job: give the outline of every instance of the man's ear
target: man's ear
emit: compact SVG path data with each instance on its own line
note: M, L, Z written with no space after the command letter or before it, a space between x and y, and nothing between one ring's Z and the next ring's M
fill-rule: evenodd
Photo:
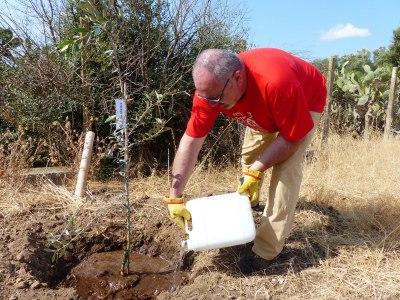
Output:
M233 76L237 81L241 75L241 70L236 70L233 74Z
M243 82L245 74L243 70L237 70L233 73L233 77L235 78L235 80L241 83Z

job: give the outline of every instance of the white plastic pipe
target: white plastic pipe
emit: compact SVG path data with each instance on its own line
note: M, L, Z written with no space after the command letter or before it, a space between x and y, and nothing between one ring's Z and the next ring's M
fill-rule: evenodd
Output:
M85 140L80 165L77 181L75 192L74 196L78 197L82 197L84 190L86 186L87 176L90 164L92 153L93 145L95 134L94 132L90 131L86 132Z

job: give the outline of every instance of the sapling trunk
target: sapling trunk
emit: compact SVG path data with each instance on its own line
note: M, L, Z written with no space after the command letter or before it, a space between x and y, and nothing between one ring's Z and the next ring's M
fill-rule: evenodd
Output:
M123 259L121 267L121 275L123 276L129 274L130 259L131 245L131 207L129 197L129 179L128 172L129 168L129 164L128 135L128 131L125 126L124 133L124 166L123 170L124 182L124 194L125 202L124 206L126 210L126 244L124 248Z
M123 255L121 267L121 275L123 276L129 274L130 261L131 243L131 206L129 198L129 137L127 117L127 105L126 101L127 97L126 84L121 79L121 83L122 91L124 96L123 103L124 109L122 109L120 117L123 121L121 122L119 127L120 131L119 133L121 138L118 140L121 144L123 151L123 159L120 161L122 165L122 170L121 175L123 176L124 184L124 191L123 195L125 200L123 206L125 208L126 216L126 244L123 251Z

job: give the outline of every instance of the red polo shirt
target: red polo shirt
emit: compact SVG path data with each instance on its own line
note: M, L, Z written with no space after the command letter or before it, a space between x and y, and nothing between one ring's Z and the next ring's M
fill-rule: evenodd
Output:
M204 137L212 129L219 112L231 118L236 119L245 125L259 131L273 133L278 132L289 141L297 141L302 139L314 126L311 116L309 111L322 112L326 101L326 92L325 79L316 67L305 61L282 50L270 48L261 48L240 53L239 55L245 65L247 76L247 89L242 99L237 102L231 109L225 109L220 106L212 106L206 101L194 96L191 116L185 133L194 138Z

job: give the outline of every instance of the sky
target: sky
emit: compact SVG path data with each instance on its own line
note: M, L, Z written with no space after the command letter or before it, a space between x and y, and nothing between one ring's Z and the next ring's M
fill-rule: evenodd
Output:
M336 54L341 55L355 52L364 48L372 51L382 46L386 47L391 43L394 29L400 27L400 0L329 0L279 0L275 1L269 0L231 0L234 5L244 6L247 16L245 25L249 28L249 42L256 47L274 47L297 53L310 60L329 57Z
M332 56L353 53L362 49L374 50L380 47L387 47L391 42L393 35L393 30L400 27L400 0L280 0L225 0L230 5L241 8L246 14L244 26L248 28L248 39L251 47L277 47L295 53L304 58L310 60ZM0 0L0 10L5 7L5 3L15 3L15 0Z

